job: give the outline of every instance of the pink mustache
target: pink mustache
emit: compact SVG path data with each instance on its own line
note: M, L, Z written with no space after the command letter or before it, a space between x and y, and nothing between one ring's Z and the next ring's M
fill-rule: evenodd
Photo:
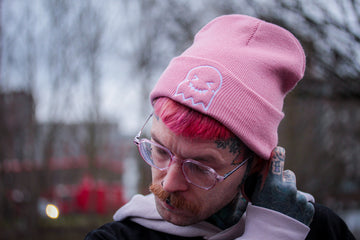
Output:
M151 184L149 188L150 191L157 197L161 200L168 203L172 206L179 209L186 210L190 211L193 214L198 214L200 210L200 206L194 203L190 203L183 198L183 197L178 194L174 193L172 194L165 191L160 184Z

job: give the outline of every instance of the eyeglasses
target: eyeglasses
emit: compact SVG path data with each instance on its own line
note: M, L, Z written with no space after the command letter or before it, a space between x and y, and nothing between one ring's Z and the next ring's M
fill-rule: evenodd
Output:
M232 170L227 173L223 176L219 175L214 169L203 164L195 160L191 159L187 159L181 162L181 166L183 174L188 182L198 187L203 189L208 190L214 187L217 182L222 182L247 162L249 159L248 157ZM153 114L150 114L145 123L139 132L134 138L134 142L137 146L140 154L147 164L151 165L150 166L163 171L167 170L175 159L175 157L170 150L163 146L157 143L145 138L140 139L141 134L147 123Z

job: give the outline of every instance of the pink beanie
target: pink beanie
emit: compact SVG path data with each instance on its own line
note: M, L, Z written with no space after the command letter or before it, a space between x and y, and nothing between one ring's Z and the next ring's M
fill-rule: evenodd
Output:
M214 19L199 31L195 37L194 42L188 49L179 56L173 59L156 84L150 95L151 102L158 97L168 97L184 105L196 110L217 120L225 126L236 135L251 149L259 156L264 159L269 159L271 152L278 143L278 136L277 132L278 126L284 115L282 111L284 98L288 92L294 88L297 83L303 76L305 68L305 57L303 49L297 39L288 31L278 26L252 17L241 15L226 15Z

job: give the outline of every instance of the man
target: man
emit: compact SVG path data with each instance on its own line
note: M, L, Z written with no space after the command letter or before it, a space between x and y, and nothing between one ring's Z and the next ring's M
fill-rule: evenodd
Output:
M284 115L282 111L284 97L292 89L303 76L305 68L305 56L301 45L293 35L283 28L251 17L240 15L227 15L215 19L205 26L195 37L193 45L178 57L173 59L157 83L150 96L154 111L136 137L135 141L144 160L151 166L152 174L151 194L146 196L137 195L114 215L114 222L105 225L87 235L86 239L266 239L354 239L344 222L329 209L314 203L314 199L311 195L297 191L294 173L288 170L284 171L285 150L277 146L277 128ZM151 139L142 138L142 130L152 118Z

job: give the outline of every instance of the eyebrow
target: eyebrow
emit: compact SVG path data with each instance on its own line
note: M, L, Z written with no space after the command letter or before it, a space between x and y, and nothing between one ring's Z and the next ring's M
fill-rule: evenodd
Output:
M207 163L211 165L214 165L219 163L216 161L220 161L219 160L215 158L211 155L206 155L205 153L205 155L192 158L190 158L199 162L202 162ZM211 166L214 167L216 166Z
M151 137L153 140L155 142L159 144L164 147L165 147L163 143L154 135L155 134L151 132Z
M195 160L199 162L208 163L212 165L222 163L224 162L220 159L214 158L213 155L205 153L205 154L195 157L185 157L182 159L190 159ZM168 149L156 136L155 133L151 133L151 137L153 140L155 142ZM173 154L175 154L171 152L172 151L169 151Z

